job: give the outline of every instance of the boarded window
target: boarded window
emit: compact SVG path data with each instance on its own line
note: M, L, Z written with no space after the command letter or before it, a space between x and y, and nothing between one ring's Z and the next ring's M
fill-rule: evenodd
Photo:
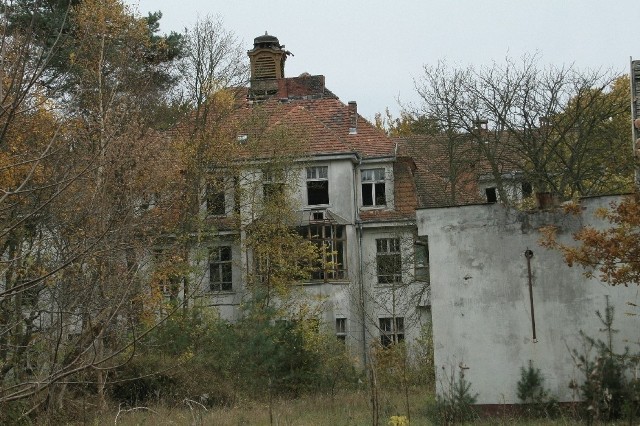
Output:
M380 168L376 169L361 170L362 198L362 206L382 206L386 205L385 168Z

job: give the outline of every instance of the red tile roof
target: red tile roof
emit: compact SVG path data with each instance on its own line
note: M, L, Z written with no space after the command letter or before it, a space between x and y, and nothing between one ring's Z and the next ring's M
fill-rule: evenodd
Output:
M415 182L418 199L418 206L422 208L473 204L486 202L481 193L478 184L478 176L489 172L486 163L479 158L478 151L473 149L472 142L460 140L455 142L439 136L413 136L397 139L399 157L413 159L416 167L415 174Z
M244 149L244 155L254 155L263 158L278 154L317 155L354 154L364 158L393 157L395 153L395 143L361 116L357 116L357 134L350 134L349 107L342 102L330 91L324 88L324 76L303 76L279 80L279 94L270 99L259 102L251 101L244 97L240 101L240 105L227 122L234 125L238 135L248 135L247 145L254 142L250 150ZM274 146L275 133L290 140L286 148ZM287 94L284 98L278 96Z

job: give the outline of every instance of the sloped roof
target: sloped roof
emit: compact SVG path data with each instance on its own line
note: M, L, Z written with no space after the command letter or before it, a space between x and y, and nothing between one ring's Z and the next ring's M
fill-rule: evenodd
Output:
M319 79L308 76L284 79L279 85L286 88L286 99L276 96L261 102L251 101L240 91L238 107L226 123L234 126L238 135L247 135L247 147L252 141L251 149L244 150L244 155L251 155L264 158L277 154L292 154L304 156L321 155L354 154L363 158L392 157L395 153L395 143L382 132L358 114L357 119L357 133L350 134L349 106L340 101L333 93L318 83ZM288 138L290 143L283 143L279 146L274 134Z
M396 139L398 146L398 156L404 158L411 158L415 164L415 183L419 208L440 207L484 203L487 201L481 195L478 183L478 176L489 172L486 162L481 159L477 152L468 141L453 143L443 137L420 135Z

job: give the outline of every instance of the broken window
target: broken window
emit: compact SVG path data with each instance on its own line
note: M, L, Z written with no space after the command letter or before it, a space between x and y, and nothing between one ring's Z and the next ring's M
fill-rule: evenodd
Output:
M388 317L386 318L379 318L380 338L381 345L384 347L388 347L394 344L404 341L404 317Z
M382 239L376 239L376 249L377 253L376 257L378 284L400 283L402 278L402 266L400 246L400 240L397 238L384 238Z
M416 280L421 281L429 281L429 256L428 237L417 237L414 244L414 261L415 269L414 276Z
M361 170L362 196L362 206L382 206L386 205L385 171L384 167L375 169Z
M329 204L329 191L328 170L328 166L319 166L315 167L307 167L306 172L307 195L308 205L316 205Z
M488 203L496 203L497 201L497 192L495 187L485 188L485 192L486 198Z
M346 324L346 318L337 318L335 319L336 325L336 336L339 341L346 342L347 331Z
M225 200L225 183L223 178L215 178L207 182L206 193L206 203L207 213L210 215L223 215L226 213Z
M220 246L212 249L210 253L210 274L209 278L210 284L210 289L213 291L232 291L232 252L230 246Z
M300 235L314 243L319 248L320 256L320 265L312 273L312 279L317 280L340 280L345 278L347 269L345 260L346 246L346 234L344 225L340 225L321 223L312 223L308 226L299 228Z

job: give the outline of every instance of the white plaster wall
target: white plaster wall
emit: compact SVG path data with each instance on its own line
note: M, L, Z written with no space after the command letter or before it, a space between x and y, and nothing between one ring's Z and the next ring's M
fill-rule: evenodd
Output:
M438 392L442 392L452 372L457 376L459 364L468 367L465 374L472 385L471 391L479 393L477 402L481 404L518 403L516 385L520 377L520 368L532 361L535 368L539 368L545 379L545 387L561 401L571 401L578 397L568 386L572 379L583 380L570 355L570 348L582 349L581 330L593 337L605 338L595 311L604 311L606 294L616 309L614 327L621 331L615 337L618 348L630 345L637 350L633 343L638 341L638 319L624 314L632 309L626 302L640 303L637 287L612 287L595 280L586 279L580 267L569 268L557 251L543 248L538 243L541 234L536 229L545 224L559 225L564 232L560 234L561 241L572 242L571 235L583 222L603 226L593 217L594 209L607 206L615 198L602 197L583 200L584 210L580 218L556 212L523 213L510 210L499 204L420 210L417 214L419 235L429 235L433 326L437 387ZM537 343L533 341L527 267L524 253L527 248L535 252L531 262Z
M417 309L420 292L426 284L412 281L414 268L413 255L414 227L397 226L368 228L364 229L362 245L363 259L363 278L365 291L367 338L368 344L380 338L379 323L379 318L395 316L405 318L405 342L410 343L419 337L424 320ZM377 255L376 241L380 238L399 238L401 243L403 283L394 285L390 284L378 284L377 279L376 253Z
M335 160L318 160L301 165L299 175L292 195L297 202L297 206L302 210L318 209L327 208L334 213L347 220L353 220L354 210L354 187L353 164L351 160L347 159ZM329 194L329 205L308 205L306 183L306 166L328 166Z

